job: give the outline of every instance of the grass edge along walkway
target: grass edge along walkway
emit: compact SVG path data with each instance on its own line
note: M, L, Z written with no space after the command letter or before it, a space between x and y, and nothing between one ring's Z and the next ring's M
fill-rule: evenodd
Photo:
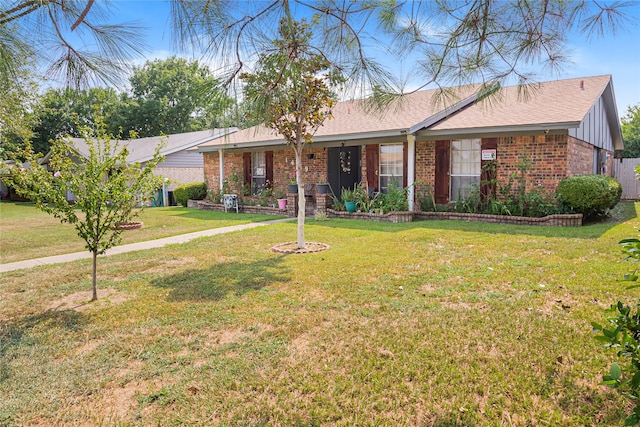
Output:
M116 246L109 249L102 256L107 256L148 249L161 247L171 244L178 244L185 243L197 238L206 237L248 229L294 220L296 218L286 218L254 223L242 224L212 229L183 234L162 238L140 242ZM88 259L92 257L91 252L87 251L73 253L13 262L4 264L0 264L0 273L8 272L42 265L62 263L83 259Z

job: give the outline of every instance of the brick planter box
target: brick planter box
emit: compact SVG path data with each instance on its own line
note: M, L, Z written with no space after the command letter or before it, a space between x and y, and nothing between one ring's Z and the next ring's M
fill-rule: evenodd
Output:
M569 227L582 226L583 214L557 214L539 218L535 218L512 216L448 212L414 212L414 220L458 220L472 222L499 223L499 224L522 225L557 226Z
M583 214L559 214L538 218L520 217L514 216L445 212L391 212L383 215L372 213L357 212L351 213L325 208L328 218L356 219L381 222L398 223L431 220L457 220L471 222L479 222L518 225L571 227L582 226ZM271 207L240 205L240 212L245 213L281 215L296 217L296 209L297 195L290 194L287 212ZM224 211L224 205L211 203L204 201L188 201L193 203L189 205L204 210L213 210Z
M326 209L327 216L331 218L357 219L381 222L390 222L395 223L408 222L412 222L414 217L414 212L391 212L383 215L372 213L358 212L350 213L343 211L336 211L332 209Z

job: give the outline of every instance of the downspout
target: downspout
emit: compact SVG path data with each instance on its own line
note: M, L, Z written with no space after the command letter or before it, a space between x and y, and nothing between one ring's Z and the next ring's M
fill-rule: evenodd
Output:
M219 186L220 192L224 190L223 186L224 182L224 152L222 148L218 150L219 156Z
M415 134L407 134L407 148L408 152L407 159L407 179L408 191L407 195L408 199L408 205L409 211L414 211L415 187Z

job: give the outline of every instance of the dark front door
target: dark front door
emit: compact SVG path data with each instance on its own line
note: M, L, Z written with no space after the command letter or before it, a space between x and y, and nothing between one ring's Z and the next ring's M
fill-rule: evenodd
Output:
M360 182L360 146L350 146L346 147L336 147L328 149L328 181L336 197L340 198L341 188L347 188L354 189L356 184Z

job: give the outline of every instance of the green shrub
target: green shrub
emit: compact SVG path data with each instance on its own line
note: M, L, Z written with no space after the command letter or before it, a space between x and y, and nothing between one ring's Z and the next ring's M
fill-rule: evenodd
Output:
M173 192L175 201L181 205L187 207L187 200L203 200L207 195L207 187L206 183L189 183L178 186Z
M622 192L622 188L619 182L610 177L601 175L578 175L580 176L567 177L561 181L556 190L556 196L562 208L567 211L572 212L581 213L588 217L595 217L604 215L619 202Z

